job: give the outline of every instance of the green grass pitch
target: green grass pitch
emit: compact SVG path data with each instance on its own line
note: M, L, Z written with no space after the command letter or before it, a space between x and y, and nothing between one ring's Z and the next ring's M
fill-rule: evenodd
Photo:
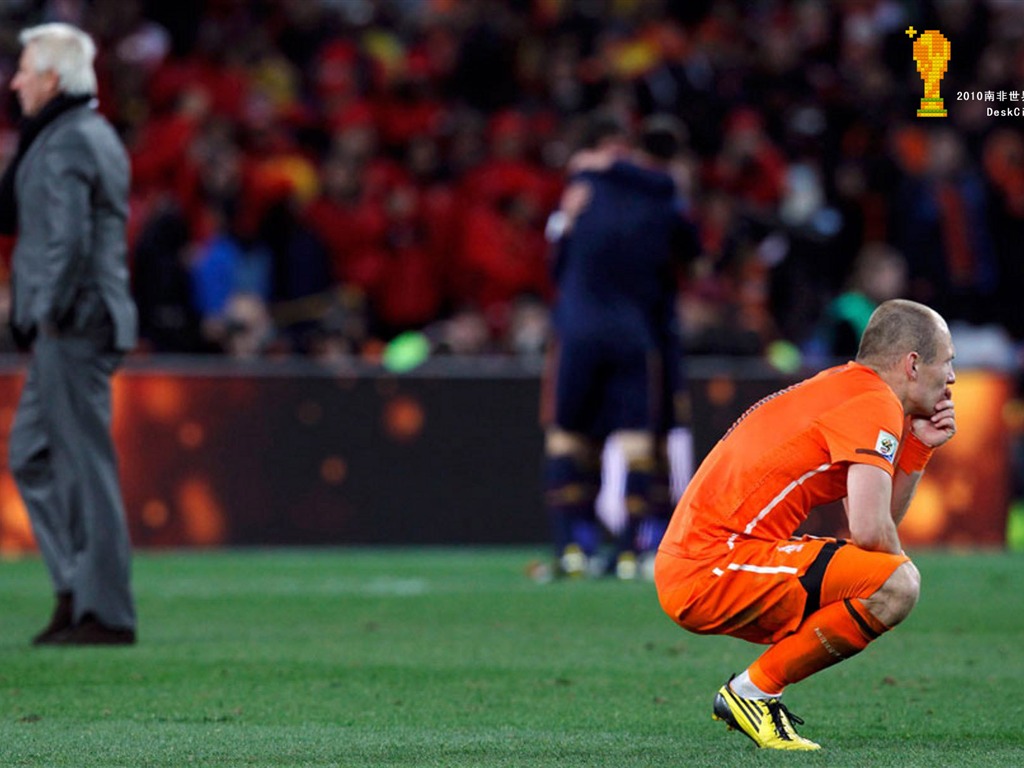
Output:
M354 549L138 553L135 565L141 644L128 649L32 649L27 640L47 620L51 600L42 563L36 558L0 562L0 766L445 766L615 766L854 766L999 766L1024 766L1024 555L917 553L924 584L921 602L907 622L857 657L789 689L788 706L807 721L800 731L824 745L820 753L767 753L709 718L712 695L729 673L743 668L759 649L738 640L689 636L662 615L651 584L605 581L536 585L524 577L524 565L539 553L521 549Z

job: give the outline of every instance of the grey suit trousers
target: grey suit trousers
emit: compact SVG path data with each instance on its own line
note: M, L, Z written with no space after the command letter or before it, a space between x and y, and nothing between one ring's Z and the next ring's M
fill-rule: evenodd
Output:
M11 470L28 511L37 543L50 573L55 592L72 592L74 622L90 611L105 625L118 628L135 628L136 618L130 583L131 550L117 468L117 460L111 433L111 378L122 356L110 351L109 335L54 336L44 330L38 335L10 435L9 456Z

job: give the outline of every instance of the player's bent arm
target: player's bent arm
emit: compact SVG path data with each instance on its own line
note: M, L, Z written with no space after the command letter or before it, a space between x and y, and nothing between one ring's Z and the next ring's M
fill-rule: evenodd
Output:
M910 429L903 442L896 464L893 480L892 505L892 519L897 526L901 523L908 509L924 470L934 450L949 440L955 432L955 420L952 401L947 399L937 404L935 415L929 419L914 416L910 420Z
M867 550L900 554L901 548L892 512L893 484L892 477L884 470L871 464L851 464L848 469L846 506L851 538L854 544Z
M908 509L922 475L923 471L906 472L901 468L897 468L892 479L892 495L891 514L894 525L899 526Z

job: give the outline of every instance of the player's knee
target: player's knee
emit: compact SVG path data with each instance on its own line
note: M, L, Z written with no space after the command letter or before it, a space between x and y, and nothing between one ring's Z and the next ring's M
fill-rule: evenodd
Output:
M556 428L549 428L545 434L545 452L547 456L570 456L580 462L596 461L599 450L586 436Z
M19 484L31 483L48 472L48 454L47 450L31 451L22 449L20 442L12 439L8 457L8 465L12 475Z
M628 463L645 462L652 462L655 451L655 441L652 433L639 430L623 430L615 433L615 437L622 453Z
M890 627L895 626L908 616L916 604L920 593L920 573L914 564L908 561L899 566L882 586L867 602L868 607L879 621Z

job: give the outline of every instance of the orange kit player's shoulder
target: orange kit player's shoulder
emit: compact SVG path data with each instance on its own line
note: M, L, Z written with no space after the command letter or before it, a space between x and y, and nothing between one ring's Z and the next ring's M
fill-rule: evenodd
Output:
M866 463L878 466L891 474L902 431L904 416L901 404L894 392L872 369L857 363L849 363L838 370L833 368L825 386L832 390L830 400L831 406L823 409L819 415L817 427L826 440L832 462Z
M773 444L786 436L811 428L820 417L851 399L867 393L875 393L884 399L889 392L895 402L895 395L874 371L860 364L851 362L826 370L765 397L748 408L729 429L723 439L727 439L735 432L745 433L743 439L756 435L760 438L757 442L763 446L765 440Z

